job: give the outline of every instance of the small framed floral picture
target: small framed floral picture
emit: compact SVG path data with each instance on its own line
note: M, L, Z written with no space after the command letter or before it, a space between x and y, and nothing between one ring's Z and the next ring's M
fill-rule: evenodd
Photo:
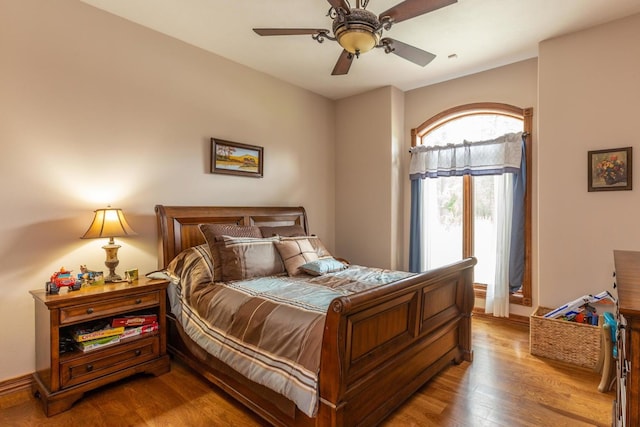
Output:
M588 153L588 191L607 191L632 190L632 147L619 148L590 151Z

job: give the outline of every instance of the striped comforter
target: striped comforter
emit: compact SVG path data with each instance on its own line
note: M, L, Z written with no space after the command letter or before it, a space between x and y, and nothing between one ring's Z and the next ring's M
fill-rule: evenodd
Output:
M410 273L354 266L342 271L321 276L270 276L230 282L212 282L213 267L206 244L186 250L173 260L167 270L172 278L169 294L171 308L188 336L209 353L253 381L269 388L291 399L302 412L311 417L316 414L318 401L318 375L325 315L331 301L336 297L351 294L410 276Z

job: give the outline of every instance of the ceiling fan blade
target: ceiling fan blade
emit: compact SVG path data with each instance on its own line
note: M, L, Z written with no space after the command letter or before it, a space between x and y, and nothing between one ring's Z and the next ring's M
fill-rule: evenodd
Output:
M349 4L346 0L328 0L328 2L332 7L336 9L341 8L348 14L350 13L350 9Z
M323 29L297 28L254 28L253 31L258 34L262 36L269 36L292 35L311 35L316 34L322 32L329 33L329 30Z
M434 59L435 59L436 55L418 48L391 38L385 38L380 41L386 45L390 46L393 50L388 53L393 53L407 60L424 67Z
M452 4L457 2L457 0L406 0L389 9L379 15L380 21L384 17L390 17L393 23L401 22L438 9Z
M347 50L343 50L332 72L332 75L345 75L348 73L353 60L353 54L349 53Z

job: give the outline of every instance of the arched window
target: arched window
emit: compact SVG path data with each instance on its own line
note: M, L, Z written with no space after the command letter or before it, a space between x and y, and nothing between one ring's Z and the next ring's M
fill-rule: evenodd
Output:
M417 245L421 248L419 260L412 254L412 263L426 269L449 263L461 257L475 256L478 260L475 272L476 297L486 298L487 284L493 280L496 272L496 255L501 249L499 228L503 218L495 207L498 202L510 197L509 193L515 184L504 184L501 177L513 174L466 170L455 172L424 172L419 186L412 185L412 253ZM521 269L519 281L512 283L508 298L510 303L531 306L531 155L532 109L496 103L475 103L449 109L427 120L412 131L412 162L417 151L427 151L426 147L456 147L474 150L473 143L490 141L503 135L524 132L521 144L523 157L521 173L522 207L523 213L521 217L522 241L521 255L511 256L517 259L522 258L522 266L511 268L515 270ZM414 225L413 218L418 211L422 222ZM440 156L448 155L444 149ZM416 190L421 195L416 199Z

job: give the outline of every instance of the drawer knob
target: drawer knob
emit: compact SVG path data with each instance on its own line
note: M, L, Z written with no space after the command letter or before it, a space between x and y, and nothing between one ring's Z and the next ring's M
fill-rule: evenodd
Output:
M94 367L93 366L92 364L88 364L90 365L86 365L86 371L88 372L92 371Z
M143 301L139 298L137 300L136 298L135 304L139 304Z
M135 352L135 356L140 356L141 354L141 350L139 349L138 348Z
M89 308L86 310L87 314L91 314L95 311L94 310L93 308Z

